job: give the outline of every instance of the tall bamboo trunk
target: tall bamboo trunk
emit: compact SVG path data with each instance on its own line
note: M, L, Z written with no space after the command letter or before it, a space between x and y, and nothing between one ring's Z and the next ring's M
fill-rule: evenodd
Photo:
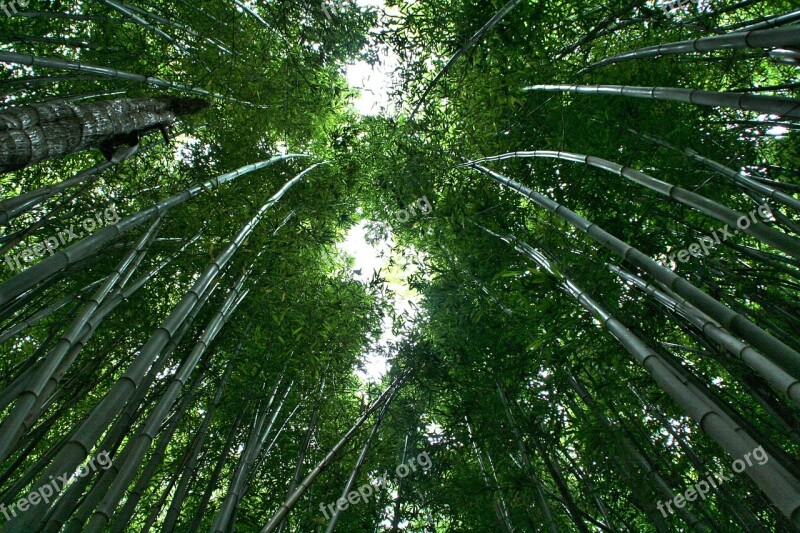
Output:
M606 265L610 270L651 297L657 302L669 309L675 311L700 330L711 340L717 343L730 353L753 370L775 389L800 408L800 380L795 379L752 347L738 340L703 313L689 304L683 299L678 300L660 290L638 277L614 265Z
M620 240L571 210L517 182L479 165L474 165L477 169L489 175L499 183L516 191L538 205L547 209L590 237L596 242L649 274L656 280L684 298L690 303L707 314L727 330L738 335L770 358L794 377L800 376L800 353L771 335L739 313L735 312L673 272L660 265L637 249Z
M390 403L392 399L403 383L405 376L401 376L391 383L386 389L342 437L299 485L297 489L281 506L266 525L262 528L261 533L271 533L275 531L283 520L322 472L334 459L341 449L350 442L364 423L377 409L382 407L384 403Z
M740 31L733 33L658 45L639 49L615 55L594 63L579 71L578 74L584 74L601 67L611 64L638 59L656 57L672 54L682 54L713 51L723 49L763 48L790 47L800 45L800 32L795 28L790 26L773 29L758 29L747 31Z
M0 202L0 226L6 225L15 218L26 213L49 198L73 186L86 182L91 183L100 177L102 172L115 165L116 161L104 161L93 166L68 179L57 184L43 187L27 192ZM142 147L137 154L142 154L157 146L164 144L163 138Z
M284 376L283 371L276 380L266 405L256 412L256 416L247 441L241 453L235 470L224 499L209 531L213 533L227 530L239 497L239 492L243 486L250 467L259 451L263 427L274 403ZM276 408L273 412L277 412Z
M125 450L130 449L128 456L89 522L86 531L102 531L110 521L118 504L129 484L136 474L137 469L156 437L161 426L185 384L215 338L246 296L248 291L242 289L249 273L240 276L235 286L228 294L220 309L210 320L203 333L184 362L178 370L163 396L150 414L144 428L139 436L130 440Z
M229 361L211 404L205 414L201 425L192 441L188 454L188 459L183 468L176 488L162 525L162 532L170 532L174 530L191 483L195 475L201 452L213 417L222 400L224 391L233 369L233 362ZM131 517L133 513L127 513L127 518ZM126 517L126 512L121 514Z
M720 174L726 176L739 186L748 190L764 196L776 202L779 202L800 212L800 201L793 197L783 192L762 183L742 173L729 168L718 162L703 156L691 148L679 148L659 138L641 133L631 129L629 131L654 144L683 154L711 168Z
M519 447L520 453L528 472L535 485L535 495L544 516L548 529L554 533L558 533L558 528L553 519L552 512L544 494L541 480L534 471L530 452L527 445L523 439L510 407L508 398L499 381L495 380L495 384L508 421ZM572 519L577 529L583 533L589 533L569 492L562 490L562 496ZM547 459L540 448L539 453L543 461L547 462ZM562 488L551 472L552 476L560 489Z
M273 205L292 187L319 164L315 164L308 168L290 180L262 206L249 222L244 225L230 243L202 273L160 327L141 349L138 356L90 414L80 423L73 439L66 444L42 476L42 483L47 483L50 475L54 476L74 470L86 457L87 451L92 449L106 428L124 406L127 401L136 394L148 369L169 343L176 331L184 325L201 298L214 283L229 261ZM36 519L29 514L16 517L15 521L29 528Z
M676 402L695 420L698 425L735 459L742 457L759 447L759 443L736 423L729 416L716 402L686 380L684 376L678 374L661 356L627 328L570 279L561 272L556 265L540 252L525 243L516 241L515 248L556 278L566 293L573 297L614 336L633 357ZM746 469L747 474L794 525L800 526L800 483L775 457L763 464L756 464Z
M104 281L84 306L56 345L47 355L34 376L32 376L18 397L14 407L0 427L0 462L8 457L21 434L25 423L32 411L37 410L43 401L42 392L75 342L84 335L88 322L117 284L142 250L155 236L157 230L161 224L162 218L158 218L140 237L134 247L125 255L116 268Z
M245 174L258 170L287 159L306 156L299 154L287 154L254 164L247 165L236 170L219 176L211 180L190 187L164 200L158 202L151 207L124 218L112 225L107 226L21 272L0 285L0 308L4 307L20 295L34 288L41 282L51 277L58 272L92 255L107 245L134 228L197 196L202 192L214 189ZM285 192L284 188L279 193Z
M14 52L0 51L0 62L7 63L14 63L32 67L41 67L59 70L71 70L91 73L92 77L103 77L125 81L132 81L146 84L161 88L168 88L190 92L204 96L240 103L255 107L262 107L250 103L202 89L172 82L160 78L122 71L97 65L63 60L58 58L35 56L27 54L21 54Z
M367 438L359 456L343 489L341 499L346 499L348 495L351 491L357 476L365 460L370 447L371 442L377 433L383 420L388 404L384 404ZM336 527L341 511L337 505L326 528L325 533L333 533Z
M223 468L227 462L228 455L243 417L244 409L238 414L231 427L216 463L209 478L206 488L197 506L191 522L185 531L200 531L201 523L205 515L207 507L213 493L222 484L220 479ZM162 528L162 533L167 533L169 530Z
M747 216L703 196L655 178L636 170L597 157L560 151L523 151L488 157L466 163L464 167L490 161L498 161L513 158L542 157L577 162L611 172L669 198L680 204L685 205L726 224L735 231L741 231L774 247L795 258L800 260L800 241L757 221L751 225ZM738 223L744 218L748 227L743 227ZM755 210L750 214L755 215Z
M326 377L323 376L316 405L309 421L305 437L298 459L294 474L286 493L286 499L295 491L302 478L302 473L305 461L306 455L311 444L313 435L316 430L320 410L323 401L326 382ZM288 522L285 519L278 528L278 533L280 533Z
M411 113L410 118L413 119L420 107L425 101L429 93L447 73L454 64L473 46L485 35L489 32L522 1L520 0L510 0L496 13L454 54L449 58L447 62L426 87Z
M93 148L100 148L110 161L118 161L130 152L120 148L127 143L131 150L138 145L139 135L152 130L169 128L179 117L195 113L208 105L206 101L194 98L159 97L131 99L127 98L81 103L64 102L41 105L21 106L0 112L0 172L7 172Z
M535 85L522 88L526 91L561 91L601 95L624 96L660 100L676 101L714 107L723 107L772 115L776 115L782 118L800 118L800 100L791 98L767 96L733 92L719 92L668 87L649 87L610 85Z
M403 494L402 490L403 486L403 478L398 480L397 495L394 502L391 527L391 533L398 533L401 519L401 515L403 499ZM405 464L408 448L409 435L408 432L405 436L401 456L400 464Z
M469 439L479 467L484 483L486 490L492 496L493 509L501 530L505 533L514 533L514 528L512 524L504 501L498 487L493 485L488 475L481 452L473 435L471 424L467 417L466 423Z

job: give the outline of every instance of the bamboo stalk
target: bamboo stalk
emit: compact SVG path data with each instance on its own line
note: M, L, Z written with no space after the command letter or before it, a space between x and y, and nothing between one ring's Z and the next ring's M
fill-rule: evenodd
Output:
M520 252L556 278L564 291L571 296L593 316L633 357L653 378L666 393L674 400L724 449L734 458L742 457L759 446L758 442L729 418L716 404L714 400L705 396L700 390L689 385L651 348L584 291L541 252L515 238L496 235L516 248ZM762 464L756 464L746 470L747 474L795 526L800 526L800 482L781 465L777 459Z
M588 155L557 151L537 151L516 152L482 158L461 165L469 166L479 163L509 159L534 157L541 158L551 158L581 163L614 173L671 199L680 204L689 206L702 213L726 224L736 232L741 231L774 247L795 258L800 260L800 241L765 224L754 221L745 228L737 223L742 219L749 220L747 216L703 196L680 187L673 185L631 168L620 165L607 160Z
M290 180L274 195L257 212L239 231L236 235L197 278L192 286L175 306L169 315L140 350L138 355L99 403L84 420L80 422L73 439L66 443L41 477L41 483L46 483L49 475L58 475L66 471L73 471L84 459L108 426L131 398L139 391L143 380L152 364L164 350L181 327L186 324L187 317L195 310L202 296L210 288L216 286L215 282L227 264L273 205L278 202L285 193L308 173L322 163L318 163L308 168ZM14 526L22 529L30 528L38 518L29 515L20 515L12 521Z
M650 87L611 85L535 85L522 88L526 91L570 92L632 97L659 100L676 101L714 107L726 107L746 111L754 111L765 114L776 115L782 118L800 118L800 100L789 98L730 92L719 92L691 89L664 87Z
M31 67L40 67L61 70L71 70L90 74L94 76L143 83L157 87L186 91L223 100L226 100L251 106L264 108L264 107L245 101L215 93L202 89L173 82L156 77L143 75L90 64L64 60L52 57L44 57L5 51L0 51L0 62L20 64Z
M626 52L609 57L588 66L578 72L580 76L601 67L625 61L676 54L699 53L724 49L765 48L788 47L800 45L800 29L790 26L787 27L742 31L720 35L657 45Z
M740 336L788 372L794 377L800 376L800 353L771 335L739 313L732 310L696 287L685 279L657 263L637 249L622 241L571 210L517 182L480 165L472 167L490 176L500 184L513 190L556 215L590 237L596 242L649 274L655 279L683 297L693 305L709 315L726 329Z
M192 186L146 209L133 214L88 236L25 270L0 285L0 307L5 306L19 295L60 271L93 254L134 228L160 215L205 191L214 189L241 176L285 160L298 157L308 157L304 154L287 154L264 161L244 166L234 171L226 173L200 184Z

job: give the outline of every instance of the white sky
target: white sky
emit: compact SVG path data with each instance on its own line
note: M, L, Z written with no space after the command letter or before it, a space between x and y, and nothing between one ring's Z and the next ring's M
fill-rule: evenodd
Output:
M359 89L360 94L353 102L354 109L362 115L374 115L393 112L389 104L389 92L392 82L391 74L397 65L397 56L381 50L379 64L374 67L365 62L360 62L346 66L346 78L351 87ZM391 245L391 232L388 241L379 243L375 246L368 244L366 238L367 221L363 221L350 229L343 242L339 244L339 249L355 259L354 271L360 271L360 275L353 271L353 278L365 284L370 281L376 271L382 270L384 275L387 271ZM386 356L370 348L363 356L365 370L356 372L363 383L379 381L389 368ZM395 295L394 307L398 311L412 312L411 297L404 279L401 284L391 280L388 287ZM378 345L385 348L389 343L397 340L397 336L391 335L392 324L390 318L385 318L382 324L382 333ZM362 7L373 7L381 11L384 7L384 0L357 0L357 4Z
M387 283L389 290L394 294L394 308L397 313L404 312L408 313L407 321L413 320L415 312L414 305L419 299L419 295L408 287L406 279L415 269L409 268L402 271L402 277L390 276L388 265L392 240L390 232L388 241L379 243L375 246L370 245L366 239L366 231L367 221L363 221L350 229L342 243L338 246L340 250L354 258L355 262L353 269L361 274L353 273L353 278L365 284L369 282L377 270L381 270L383 278L389 278ZM370 349L363 356L365 370L355 372L363 382L378 382L388 369L388 362L384 354ZM380 347L385 348L389 343L397 341L398 337L392 334L392 321L388 317L383 320L382 327L382 333L378 343ZM396 265L392 271L398 270Z
M374 68L365 62L359 62L346 67L346 78L350 86L360 90L360 95L353 103L355 109L362 115L377 115L384 111L389 114L394 113L389 103L389 92L392 82L391 74L399 63L396 54L381 50L379 54L380 62ZM383 9L383 0L357 0L358 5L364 7L373 7L377 9Z

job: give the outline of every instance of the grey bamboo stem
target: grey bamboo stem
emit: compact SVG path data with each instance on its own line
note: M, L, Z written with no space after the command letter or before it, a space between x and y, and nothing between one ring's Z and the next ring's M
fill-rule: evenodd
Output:
M395 380L375 401L316 466L299 485L297 489L281 506L266 525L261 529L261 533L272 533L279 525L325 468L330 464L342 448L351 440L371 414L385 403L389 403L403 382L402 377Z
M586 309L603 327L607 329L672 399L676 401L696 422L710 436L736 460L758 447L758 443L743 429L733 422L727 414L717 406L713 399L706 396L698 389L686 384L685 380L678 374L654 351L643 341L628 329L573 281L566 276L540 252L525 243L501 237L515 246L515 248L557 279L564 290ZM745 472L795 526L800 526L800 482L781 465L775 457L770 461L748 467Z
M444 66L427 86L412 111L410 117L414 117L430 92L447 73L454 64L473 46L486 34L521 2L521 0L510 0L469 39L447 62Z
M134 228L195 197L205 191L214 189L241 176L285 160L298 157L308 157L304 154L287 154L264 161L244 166L236 170L188 188L146 209L124 218L115 224L107 226L21 272L0 285L0 307L5 306L19 295L63 269L91 255Z
M600 95L623 96L659 100L675 101L714 107L723 107L772 115L776 115L782 118L800 118L800 100L796 99L731 92L719 92L667 87L650 87L611 85L535 85L522 88L524 91L573 92Z
M759 375L776 390L800 408L800 382L791 376L778 366L752 347L738 340L709 317L683 300L677 300L638 277L625 271L617 266L608 264L609 269L623 279L627 281L669 309L676 311L688 321L703 332L705 336L717 343Z
M655 178L639 171L594 156L558 151L537 151L516 152L483 158L466 163L462 166L469 166L479 163L516 158L552 158L580 163L614 173L669 198L677 203L688 206L708 216L724 223L736 231L741 231L774 247L795 258L800 260L800 241L765 224L755 221L751 224L747 216L703 196ZM748 227L743 227L738 223L743 217Z
M352 489L358 474L365 460L370 447L371 442L377 433L383 419L388 404L384 404L379 415L368 436L348 479L342 491L342 495L340 499L345 499ZM338 522L339 517L342 511L336 506L324 533L333 533Z
M127 460L120 467L117 475L107 490L103 499L89 521L86 531L95 532L101 531L106 527L145 455L155 440L161 426L185 384L215 338L222 329L248 293L243 287L249 272L240 277L217 312L210 320L203 333L184 362L177 371L167 389L151 412L142 431L137 437L130 440L126 446L129 450Z
M264 424L276 397L284 376L283 371L276 380L266 406L256 413L255 419L231 480L225 497L216 515L209 531L213 533L230 529L229 524L237 503L240 490L244 483L248 470L254 459L253 455L258 453L258 446Z
M100 173L116 164L114 161L103 161L80 173L73 177L54 185L43 187L0 202L0 226L7 225L10 221L55 195L73 186L88 180L94 181L100 177ZM164 143L163 138L141 148L136 155L142 154L159 145Z
M703 156L691 148L679 148L661 139L629 129L629 131L654 144L683 154L711 168L720 174L726 176L739 186L790 207L800 212L800 201L793 197L781 191L775 189L730 168L718 162Z
M42 392L56 370L75 342L84 335L88 322L134 261L141 250L154 236L162 221L160 217L141 236L134 247L123 258L112 273L108 275L102 284L85 304L59 341L47 355L34 376L32 376L18 397L13 408L0 427L0 461L5 460L13 450L23 428L24 423L40 401Z
M130 398L136 393L152 363L164 349L196 306L207 289L212 286L229 261L273 205L293 186L297 183L309 172L322 163L318 163L308 168L286 183L239 231L230 243L200 275L164 321L159 329L155 331L123 375L114 385L87 417L80 423L73 439L66 443L43 475L41 483L47 483L49 474L54 476L73 471L85 458L107 427ZM29 525L37 518L26 515L20 515L14 520L22 524Z
M168 88L190 92L219 99L245 104L249 106L262 107L251 103L202 89L173 82L156 77L143 75L90 64L63 60L58 58L36 56L5 51L0 51L0 62L20 64L31 67L40 67L61 70L71 70L90 74L96 77L102 77L126 81L143 83L161 88Z
M727 330L741 337L794 377L800 376L800 353L771 335L739 313L732 310L696 287L680 276L660 265L637 249L620 240L571 210L517 182L480 165L473 167L490 176L502 185L508 187L542 207L553 213L587 235L600 245L608 249L641 269L707 314Z
M579 76L601 67L611 64L637 59L656 57L673 54L683 54L697 52L705 52L724 49L791 47L800 45L800 29L792 26L772 29L758 29L738 32L659 45L643 48L615 55L594 63L578 72Z

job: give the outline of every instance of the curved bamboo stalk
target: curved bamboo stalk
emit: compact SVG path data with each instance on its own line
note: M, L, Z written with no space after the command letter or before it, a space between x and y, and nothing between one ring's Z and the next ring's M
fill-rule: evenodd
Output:
M169 315L140 350L139 354L87 417L79 423L74 438L65 444L40 478L41 484L47 483L50 475L54 476L73 471L86 458L88 451L92 449L107 427L125 405L140 389L143 379L154 362L174 338L175 333L186 323L187 318L197 306L203 294L207 293L207 289L212 288L227 264L264 217L270 208L281 199L284 194L307 174L322 163L317 163L308 168L289 181L259 209L257 213L241 228L230 242L197 278L192 286L174 307ZM32 527L38 518L29 513L13 518L13 526L23 529Z
M9 63L14 63L32 67L40 67L61 70L69 70L88 73L96 77L102 77L148 84L161 88L169 88L193 93L256 107L265 108L265 106L260 106L252 103L216 93L166 80L156 77L143 75L90 64L64 60L52 57L44 57L5 51L0 51L0 62Z
M87 323L111 292L144 247L155 235L163 219L160 217L151 224L150 228L141 235L136 244L123 258L112 273L107 276L101 285L83 307L57 343L44 359L37 371L29 380L17 398L14 406L0 426L0 462L4 461L11 453L24 427L25 421L43 400L42 395L46 385L77 340L83 337Z
M121 289L133 274L144 257L146 250L141 252L131 267L127 271L107 300L94 314L87 323L86 330L82 337L76 340L53 374L52 374L40 395L40 399L24 424L25 432L45 410L48 402L52 401L54 392L64 375L76 359L78 355L92 337L101 322L121 303L128 300L130 296L149 281L165 266L190 245L198 239L200 235L199 233L191 239L168 259L157 266L123 290Z
M434 78L428 85L410 114L410 118L414 117L430 92L447 73L452 66L473 46L488 32L519 4L522 0L510 0L491 18L450 58L442 69L436 74Z
M202 496L190 523L186 531L200 531L200 526L213 492L217 489L220 484L220 476L227 461L228 455L241 422L245 409L239 411L231 426L218 458L209 478L206 488ZM168 530L162 529L162 533L172 533ZM156 517L151 519L155 521Z
M159 397L150 388L174 351L180 344L201 311L214 292L218 285L214 285L205 290L194 309L190 312L186 320L172 336L168 344L147 372L138 389L117 419L106 433L97 449L104 450L117 449L126 433L132 433L132 424L146 411L147 405ZM83 477L70 486L48 513L43 513L37 526L45 533L58 533L64 527L64 531L80 531L89 513L102 497L101 491L94 492L93 503L85 501L81 504L80 499L92 477ZM111 477L101 477L98 482L106 485L111 482ZM70 439L66 440L65 444L72 440L79 427L70 432ZM67 522L73 514L77 515ZM59 445L59 453L63 446Z
M103 280L96 280L96 281L80 290L59 300L47 307L38 311L28 318L1 332L0 333L0 344L14 337L26 329L34 325L40 321L63 307L79 297L80 292L83 292L92 288ZM3 402L0 402L1 407Z
M171 44L187 49L186 45L178 41L173 37L162 30L154 26L124 6L112 0L98 0L110 8L118 12L144 28L154 33Z
M219 44L219 42L207 37L203 37L195 31L190 28L161 16L128 3L120 2L120 5L136 13L143 15L156 21L162 24L167 25L184 32L193 37L205 41L205 42L214 46L227 55L233 55L231 52Z
M727 351L745 364L775 389L800 408L800 381L792 377L752 347L735 338L709 317L689 304L684 300L679 301L638 277L622 269L615 265L607 264L607 268L626 281L630 283L659 303L683 316L689 322L703 332L705 336L717 343Z
M101 16L78 14L55 12L42 12L38 11L30 12L24 12L21 11L14 13L13 17L38 18L58 18L71 20L84 21L104 22L113 20L110 18L105 16Z
M77 48L98 49L110 51L118 51L122 49L117 47L108 48L89 42L74 39L51 37L45 37L25 35L15 34L9 34L7 35L2 35L3 41L41 44L42 43L73 47Z
M0 285L0 307L5 306L20 294L34 287L57 272L93 254L132 229L158 216L207 190L211 190L248 173L259 170L284 160L299 157L309 157L305 154L287 154L254 164L250 164L207 181L190 187L146 209L129 216L86 237L65 249L28 268Z
M536 157L541 158L550 158L581 163L614 173L671 199L678 203L691 207L704 214L726 224L736 232L741 231L774 247L795 258L800 260L800 241L765 224L754 221L745 228L737 224L742 219L749 220L747 216L703 196L655 178L634 169L617 164L607 160L588 155L557 151L536 151L515 152L483 158L465 163L461 166L469 166L480 163L516 158Z
M209 532L214 533L218 531L232 530L230 522L235 510L236 503L239 498L239 493L244 483L248 471L255 459L253 455L260 451L259 443L262 430L281 385L285 374L285 368L277 378L273 386L272 391L265 406L261 405L257 406L253 423L229 484L225 497L213 521Z
M757 29L726 34L652 46L626 52L609 57L588 66L579 71L579 75L584 74L607 65L631 60L675 54L700 53L723 49L765 48L788 47L800 45L800 29L790 26L781 28Z
M381 410L369 434L345 485L342 491L342 495L340 499L345 499L352 489L358 474L365 460L370 447L371 442L377 433L383 420L388 404L387 402ZM335 529L340 515L342 511L336 506L324 533L333 533Z
M729 178L738 185L746 189L764 196L776 202L778 202L790 207L800 212L800 200L747 176L743 173L737 172L716 161L710 159L701 155L693 149L687 148L679 148L661 139L629 129L633 133L645 140L654 144L683 154L713 169L719 173Z
M279 32L270 26L268 22L255 11L251 8L242 2L238 0L234 0L234 4L240 8L246 13L254 18L263 26L267 29L275 34L288 44L288 39Z
M292 509L311 485L322 472L333 460L340 450L351 440L371 414L385 403L390 403L396 393L403 384L405 376L401 376L391 383L387 388L341 438L299 485L297 489L281 506L266 525L262 528L260 533L270 533L274 532L286 516Z
M633 357L653 378L663 390L693 418L700 428L715 440L733 459L738 459L758 447L759 443L730 419L712 398L708 398L699 390L690 386L651 348L577 285L543 254L529 245L510 237L496 236L512 244L519 251L557 279L563 290L571 296L593 316ZM800 528L800 482L785 469L773 456L772 461L753 465L745 470L747 474L794 525Z
M227 384L233 368L233 362L229 361L214 397L190 446L188 453L188 459L184 465L180 474L180 479L176 488L162 525L162 532L170 532L175 529L185 498L188 492L191 481L194 477L202 448L215 412L222 400L223 393ZM133 509L127 512L124 508L120 516L115 522L115 528L121 533L129 520L133 515ZM129 507L128 500L124 506Z
M517 182L480 165L472 167L490 176L500 184L513 190L556 215L590 237L596 242L649 274L655 279L683 297L690 303L709 315L726 329L740 336L788 372L795 377L800 376L800 353L771 335L739 313L732 310L696 287L685 279L657 263L637 249L627 244L571 210Z
M556 92L561 91L594 94L598 94L683 102L714 107L725 107L747 111L754 111L765 114L776 115L783 118L800 118L800 100L788 98L730 92L721 92L665 87L650 87L611 85L535 85L522 88L526 91L543 91Z
M242 288L249 277L250 271L241 276L229 293L218 311L211 319L197 342L186 359L177 371L167 389L151 412L140 434L130 440L126 446L127 460L120 466L116 476L106 491L105 495L86 526L86 531L95 532L104 530L113 516L118 504L136 473L145 455L155 440L161 426L190 376L216 337L250 291Z

